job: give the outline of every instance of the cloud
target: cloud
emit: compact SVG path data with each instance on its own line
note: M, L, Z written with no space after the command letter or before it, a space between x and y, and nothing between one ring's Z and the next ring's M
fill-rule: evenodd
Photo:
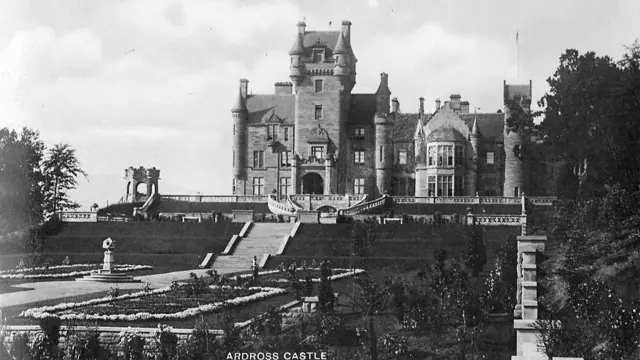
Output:
M472 99L465 99L473 103L481 90L490 87L497 89L495 94L481 94L485 100L489 100L487 108L500 107L502 103L502 95L501 88L505 73L511 64L511 59L508 47L497 41L483 36L462 36L446 31L443 26L433 23L425 23L403 36L388 34L380 34L352 41L355 53L370 54L358 60L358 79L357 92L375 92L380 81L379 73L388 72L391 91L403 102L409 104L404 109L418 108L418 97L423 96L428 99L443 98L452 93L461 93L464 100L466 95Z

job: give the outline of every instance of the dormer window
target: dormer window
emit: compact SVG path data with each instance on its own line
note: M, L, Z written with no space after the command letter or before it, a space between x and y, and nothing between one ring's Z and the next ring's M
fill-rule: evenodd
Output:
M325 61L324 60L324 49L314 49L313 52L313 61L317 63Z

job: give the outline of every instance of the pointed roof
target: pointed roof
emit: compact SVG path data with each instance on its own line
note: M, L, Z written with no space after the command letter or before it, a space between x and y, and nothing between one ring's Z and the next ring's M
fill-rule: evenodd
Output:
M241 88L239 86L238 91L238 95L236 96L234 104L232 108L232 112L245 111L247 110L246 103L246 101L242 94Z
M333 51L334 54L350 54L350 47L345 38L343 33L341 32L339 36L338 40Z
M305 48L303 44L304 40L304 36L302 33L298 33L295 40L294 44L289 52L289 55L303 55L305 52Z
M382 73L381 76L381 81L379 87L376 92L375 94L378 95L391 95L391 91L388 87L388 76L386 73Z
M472 128L471 135L476 136L478 136L479 133L478 128L477 121L477 117L474 117L474 120Z

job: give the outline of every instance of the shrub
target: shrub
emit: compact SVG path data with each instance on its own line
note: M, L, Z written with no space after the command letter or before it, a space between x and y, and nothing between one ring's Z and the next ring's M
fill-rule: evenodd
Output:
M406 336L390 334L386 334L382 340L382 344L386 351L394 356L394 357L399 356L405 356L408 352L408 339Z
M91 329L81 332L67 332L66 346L67 359L72 360L101 360L110 358L109 350L101 346L99 338L100 333L95 329Z
M319 317L319 322L316 335L320 343L327 344L335 344L339 343L341 338L344 334L345 330L345 326L343 321L341 317L331 314L321 314Z
M440 211L436 211L433 216L433 220L435 224L442 224L444 221L442 214Z
M144 348L145 344L145 339L140 336L137 332L130 328L128 328L120 333L119 336L120 340L119 345L121 349L124 354L126 360L145 360Z
M155 358L158 360L169 360L175 357L177 350L177 344L178 340L177 335L172 332L172 328L165 325L159 324L157 330L154 335L154 347L156 351L158 356Z
M28 334L23 332L16 332L11 334L9 341L9 353L13 359L20 360L28 360L30 356L30 340Z
M71 262L69 256L65 256L64 261L63 259L62 265L67 265L67 266L71 264Z
M482 270L483 266L487 263L486 250L484 245L483 236L483 229L478 226L473 226L468 239L468 248L467 252L466 265L471 271L474 277L478 275Z
M120 295L119 290L120 289L116 286L112 286L108 292L108 296L112 298L115 298L119 296Z

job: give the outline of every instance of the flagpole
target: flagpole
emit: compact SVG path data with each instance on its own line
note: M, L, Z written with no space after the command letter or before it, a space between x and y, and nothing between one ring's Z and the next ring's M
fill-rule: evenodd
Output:
M519 31L517 31L516 38L517 57L517 62L516 66L517 74L517 80L515 81L519 82Z

